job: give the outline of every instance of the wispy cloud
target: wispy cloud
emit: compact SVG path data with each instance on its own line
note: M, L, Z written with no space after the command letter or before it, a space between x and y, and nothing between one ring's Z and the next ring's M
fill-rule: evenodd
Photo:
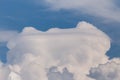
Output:
M65 9L68 10L75 10L80 12L83 13L98 17L104 18L108 20L113 21L120 22L120 7L119 7L116 5L114 0L45 0L46 5L48 5L50 9L55 10Z

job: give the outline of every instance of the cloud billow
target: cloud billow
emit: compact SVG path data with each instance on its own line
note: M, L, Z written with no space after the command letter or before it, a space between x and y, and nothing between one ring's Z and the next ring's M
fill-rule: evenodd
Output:
M88 74L91 75L95 74L90 72L92 67L96 67L100 64L105 64L109 62L108 57L106 54L110 47L110 40L108 36L103 32L101 31L91 24L83 21L83 22L78 23L77 27L76 28L64 29L53 28L45 32L39 31L32 27L28 27L24 28L22 32L8 40L8 42L7 46L9 49L7 57L7 62L6 67L3 67L4 63L1 63L0 68L0 75L2 75L2 77L0 77L0 80L71 80L93 80L94 76L87 76Z
M96 80L119 80L120 78L120 59L114 59L105 64L99 65L98 67L94 68L91 69L90 72L89 76L95 79Z

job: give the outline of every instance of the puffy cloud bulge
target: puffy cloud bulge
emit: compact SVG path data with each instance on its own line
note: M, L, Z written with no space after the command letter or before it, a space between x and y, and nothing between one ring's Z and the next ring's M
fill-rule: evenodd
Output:
M0 63L0 80L70 80L71 77L71 80L92 80L96 79L97 80L101 80L98 78L94 77L94 73L95 73L97 69L90 69L95 67L99 68L98 64L105 64L106 67L106 63L109 62L108 58L110 58L104 54L109 50L110 46L110 40L108 36L103 32L98 29L94 26L93 25L83 21L83 22L78 23L77 27L76 28L64 29L53 28L45 32L39 31L32 27L28 27L24 28L22 32L8 40L7 46L9 49L7 57L7 64ZM109 68L106 68L106 72L108 71L109 74ZM110 66L115 69L119 67L116 67ZM105 80L109 80L109 78L107 79L103 79ZM120 73L119 71L115 74ZM115 62L116 66L119 66L116 64ZM98 72L101 73L102 75L102 72Z
M88 75L96 80L119 80L120 78L120 59L114 59L105 64L100 65L96 68L92 68L90 71L90 75Z

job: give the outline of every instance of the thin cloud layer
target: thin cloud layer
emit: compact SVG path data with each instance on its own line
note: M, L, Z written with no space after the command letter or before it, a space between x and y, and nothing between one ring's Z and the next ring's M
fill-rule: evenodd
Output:
M7 46L9 50L7 57L7 63L4 68L2 63L1 62L0 69L0 75L2 75L2 77L0 77L0 80L71 80L93 80L94 77L90 77L86 75L89 74L89 70L93 67L97 67L100 64L104 64L108 62L109 62L108 57L104 54L109 50L110 46L110 40L108 36L103 32L98 29L94 26L93 25L86 22L79 22L76 28L66 29L62 29L54 28L44 32L37 30L32 27L27 27L23 29L23 31L16 36L12 37L8 42ZM92 74L90 71L90 75ZM112 67L115 68L117 67Z
M79 12L88 14L94 16L108 19L108 20L120 22L120 7L119 7L116 5L114 0L45 0L46 5L47 5L51 8L49 9L56 10L64 9L69 10L74 10L79 11Z

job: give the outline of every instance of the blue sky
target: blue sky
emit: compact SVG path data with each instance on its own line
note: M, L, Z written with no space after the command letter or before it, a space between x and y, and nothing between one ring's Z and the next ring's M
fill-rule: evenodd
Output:
M32 26L40 30L45 31L49 29L54 27L65 28L70 28L75 27L78 22L81 21L86 21L96 26L103 31L109 35L111 39L112 43L112 45L110 51L107 53L111 58L116 57L120 57L120 35L120 14L119 16L120 10L120 2L119 0L115 0L113 4L115 5L115 7L113 6L111 9L111 5L112 3L110 1L106 0L106 2L103 1L105 0L101 0L101 6L103 2L107 4L109 3L108 7L110 7L109 11L106 7L105 12L107 14L103 14L104 12L105 11L101 9L102 7L100 9L96 7L96 10L89 9L89 5L89 3L87 6L85 5L81 7L81 5L79 8L79 3L77 7L75 2L74 4L73 2L73 6L64 6L60 5L63 4L62 0L60 1L62 2L53 2L56 0L49 0L52 2L50 2L46 0L45 1L41 0L19 0L21 1L15 0L0 0L0 30L16 30L20 32L24 27L28 26ZM9 50L5 47L5 43L0 43L0 59L5 62L6 61L5 57L6 55L5 53ZM93 6L94 7L90 7L91 8L95 7L96 5ZM91 2L93 1L95 0L91 0ZM94 4L96 3L92 3L90 4ZM69 0L65 1L67 2ZM76 0L74 1L79 1L77 0ZM113 10L112 8L113 8L115 9ZM56 6L57 4L57 8ZM82 8L84 9L81 9ZM99 11L101 12L98 12Z

